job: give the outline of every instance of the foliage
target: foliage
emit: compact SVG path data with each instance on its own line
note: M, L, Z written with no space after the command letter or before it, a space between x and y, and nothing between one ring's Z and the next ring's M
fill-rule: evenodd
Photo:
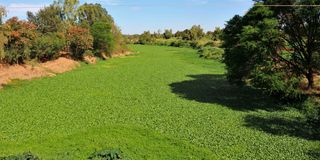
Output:
M31 58L35 58L43 62L44 61L52 60L57 58L60 56L59 51L61 51L65 48L66 44L65 38L63 34L53 33L48 33L36 38L33 43L32 48L32 53Z
M32 12L28 12L27 14L28 18L28 21L34 23L36 26L37 24L37 30L38 30L43 33L51 32L55 32L60 31L64 28L63 20L62 9L60 6L52 4L48 7L46 7L37 12L35 16Z
M310 98L304 102L304 113L306 117L306 121L310 128L310 131L312 135L317 136L314 138L320 139L320 104L319 99L310 97L312 98Z
M217 26L213 32L212 31L208 31L206 34L206 38L207 37L212 40L217 41L221 39L222 38L223 30L220 28L218 27Z
M73 26L68 29L66 39L67 39L67 43L71 52L71 54L74 58L78 59L82 59L83 57L84 52L87 50L91 50L93 47L93 38L88 29L82 28L78 26Z
M319 29L319 24L318 7L289 7L286 9L280 9L277 7L262 7L261 4L278 5L278 1L272 1L266 0L266 1L255 3L259 6L254 6L244 17L236 16L229 21L224 31L224 46L226 50L224 58L228 71L228 79L232 82L240 83L252 79L255 85L266 90L270 93L278 93L281 91L283 96L296 97L303 88L314 89L314 76L320 71L319 58L320 49L318 44L320 37L318 33ZM313 1L306 0L304 1L288 1L281 3L288 5L311 4L317 4ZM305 77L308 81L308 87L302 87L299 84Z
M4 53L0 58L2 62L7 63L13 64L14 63L23 63L24 61L25 60L30 59L32 41L38 36L36 32L36 26L32 23L26 21L22 21L17 18L18 17L13 17L6 22L3 27L6 32L8 32L6 36L7 36L8 41L4 44Z
M172 30L173 29L166 29L164 33L163 32L163 36L165 39L169 39L173 37L174 36Z
M110 24L103 22L96 22L91 26L90 30L94 40L93 43L93 47L99 52L105 52L111 55L114 49L114 38L112 33L112 29Z
M54 1L54 5L55 5L59 6L62 10L62 14L63 20L67 20L69 23L73 23L76 19L77 9L79 4L79 0L56 0L58 1Z
M122 151L118 149L111 149L109 150L105 150L97 151L91 154L88 158L88 160L119 160L123 158L122 155Z
M150 32L149 31L145 31L144 33L140 35L139 39L138 44L152 44L154 40Z
M25 153L17 155L13 155L5 157L0 157L0 160L39 160L39 157L35 155L34 155L30 152L25 152Z
M199 49L198 53L200 56L201 57L208 59L212 59L221 61L222 59L222 55L224 54L224 50L220 48L216 47L204 47L200 49Z

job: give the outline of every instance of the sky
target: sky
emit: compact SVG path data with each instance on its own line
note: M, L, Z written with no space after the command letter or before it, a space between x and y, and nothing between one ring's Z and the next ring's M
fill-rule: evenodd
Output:
M182 30L189 28L193 25L201 25L205 31L212 31L216 27L224 27L225 23L235 15L238 14L243 16L246 12L253 4L253 0L80 0L81 4L86 3L99 3L106 8L109 14L113 16L117 24L121 29L124 34L139 34L147 30L152 32L160 30L160 31L164 31L164 29L173 29L173 31ZM42 7L50 5L54 0L0 0L0 4L6 7L9 12L7 18L14 16L17 16L22 19L26 19L26 11L36 12Z

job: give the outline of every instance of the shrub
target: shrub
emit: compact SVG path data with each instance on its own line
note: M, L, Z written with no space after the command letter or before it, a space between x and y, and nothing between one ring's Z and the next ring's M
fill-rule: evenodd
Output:
M41 61L45 61L55 59L59 57L59 51L63 50L66 44L66 42L63 36L58 34L59 33L49 33L37 38L36 39L33 44L32 51L32 58L36 58Z
M17 18L18 17L14 17L10 19L4 24L3 28L6 32L5 36L7 37L7 41L4 45L4 52L2 53L0 58L3 62L11 64L16 63L24 63L24 60L30 59L31 50L32 42L38 35L36 31L36 26L32 23L26 21L22 21Z
M71 52L71 56L74 58L78 59L82 59L83 57L84 52L87 50L91 50L93 47L93 38L88 29L82 28L78 26L70 26L67 32L67 43Z
M184 40L177 39L177 40L172 41L170 45L170 46L177 47L190 47L190 43L188 41Z
M121 150L117 149L113 149L109 150L104 150L92 153L88 158L90 160L96 159L103 160L118 160L122 159L122 154Z
M268 67L257 67L257 68L251 76L251 82L255 87L263 89L267 94L272 95L282 100L282 101L293 102L298 102L302 101L306 98L302 91L299 88L301 80L299 77L295 77L288 74L292 74L288 71L289 72L283 72L284 68L277 68L273 65L269 65Z
M5 157L0 157L0 160L39 160L39 157L35 155L34 155L30 152L24 152L26 153L15 155L13 155Z
M224 50L220 48L214 47L205 47L201 48L198 52L199 55L200 53L200 57L202 57L208 59L222 60L222 57L224 53Z

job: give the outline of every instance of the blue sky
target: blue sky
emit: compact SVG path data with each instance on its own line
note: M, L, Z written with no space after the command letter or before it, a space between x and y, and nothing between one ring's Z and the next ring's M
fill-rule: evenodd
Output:
M117 24L125 34L130 34L141 33L146 30L155 31L159 30L163 31L164 29L171 28L175 31L190 28L192 25L197 24L201 25L206 31L212 30L216 27L223 27L225 23L236 14L243 15L253 4L252 0L80 0L81 3L99 3L103 5L114 18ZM27 10L35 12L41 7L49 5L53 0L0 0L0 5L6 6L9 11L8 17L17 16L21 18L26 18L25 14Z

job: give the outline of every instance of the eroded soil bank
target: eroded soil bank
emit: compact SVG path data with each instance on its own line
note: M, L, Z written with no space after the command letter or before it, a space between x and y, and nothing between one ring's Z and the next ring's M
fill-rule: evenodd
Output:
M27 64L19 65L6 65L0 64L0 88L9 83L13 80L29 80L34 78L47 77L55 76L57 74L63 73L69 71L70 71L80 66L79 62L69 59L61 57L59 59L47 62L34 65Z

